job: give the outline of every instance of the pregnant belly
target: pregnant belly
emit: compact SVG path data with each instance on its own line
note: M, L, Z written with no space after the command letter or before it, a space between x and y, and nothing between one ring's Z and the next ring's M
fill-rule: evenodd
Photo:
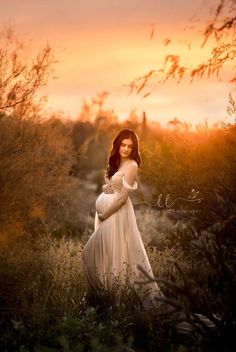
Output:
M95 204L95 208L98 214L99 213L104 213L117 198L119 195L120 194L116 192L111 194L101 193L96 200Z

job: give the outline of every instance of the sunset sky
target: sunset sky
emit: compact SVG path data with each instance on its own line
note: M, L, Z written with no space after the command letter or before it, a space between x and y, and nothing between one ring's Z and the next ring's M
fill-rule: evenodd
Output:
M193 124L203 121L207 119L210 125L219 120L226 120L226 110L229 92L234 88L227 82L230 78L230 67L225 69L224 80L220 81L217 78L198 80L191 84L186 78L180 85L173 80L159 85L154 79L151 85L146 88L142 95L131 94L126 86L137 77L141 76L152 70L157 70L161 68L166 54L180 54L184 63L193 66L205 58L211 47L200 50L205 22L212 18L218 2L217 0L195 0L189 3L184 0L145 0L97 0L66 0L43 0L39 1L25 0L0 1L0 19L2 26L7 25L11 26L20 39L26 41L31 40L32 51L42 48L47 42L54 48L55 55L59 62L55 68L58 79L50 81L45 90L48 97L47 110L51 112L56 111L63 111L65 116L76 118L79 114L83 98L88 101L99 93L107 90L109 94L104 107L108 109L113 109L120 119L126 118L132 110L136 109L137 114L141 115L142 111L146 111L147 117L160 123L164 126L167 122L175 117ZM163 41L167 38L171 39L170 45L165 46ZM142 98L143 94L153 92L146 98ZM191 51L187 46L191 41ZM153 38L150 34L154 28Z

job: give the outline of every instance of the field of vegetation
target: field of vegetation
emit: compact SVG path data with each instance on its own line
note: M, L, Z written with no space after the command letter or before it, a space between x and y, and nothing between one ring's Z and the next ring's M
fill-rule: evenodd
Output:
M92 103L85 102L80 115L76 121L62 119L58 116L44 116L36 93L46 81L53 59L51 49L47 46L28 67L23 63L21 46L17 47L13 37L7 37L5 45L0 50L1 95L0 100L0 327L0 341L1 351L49 351L77 352L84 351L123 351L132 352L165 351L170 352L201 351L232 351L236 329L236 248L235 244L236 206L236 123L219 123L210 129L206 123L200 124L194 129L177 119L170 121L167 129L149 120L145 115L137 116L133 113L122 123L112 112ZM118 131L124 127L134 129L139 136L142 161L139 173L139 188L131 195L141 234L156 278L166 298L158 302L152 311L144 311L141 303L133 292L124 292L123 301L119 304L110 296L103 294L99 297L88 296L85 279L81 267L81 250L93 231L94 221L94 203L104 182L103 177L111 142ZM235 102L230 96L228 112L235 116ZM96 99L105 100L105 94L101 93Z

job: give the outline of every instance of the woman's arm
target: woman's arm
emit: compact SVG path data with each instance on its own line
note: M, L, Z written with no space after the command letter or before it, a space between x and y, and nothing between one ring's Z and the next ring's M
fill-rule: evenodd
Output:
M121 190L120 196L118 197L114 203L112 203L108 210L102 214L98 214L100 219L100 220L104 220L120 209L121 206L124 205L132 189L129 189L123 186ZM125 179L126 182L132 187L135 181L138 171L138 165L135 163L131 163L127 168L124 175Z

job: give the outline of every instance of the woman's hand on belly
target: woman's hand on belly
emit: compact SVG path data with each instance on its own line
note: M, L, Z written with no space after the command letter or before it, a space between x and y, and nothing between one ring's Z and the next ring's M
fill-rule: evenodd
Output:
M104 184L102 187L103 192L107 194L111 194L115 192L114 191L111 185L107 184Z

